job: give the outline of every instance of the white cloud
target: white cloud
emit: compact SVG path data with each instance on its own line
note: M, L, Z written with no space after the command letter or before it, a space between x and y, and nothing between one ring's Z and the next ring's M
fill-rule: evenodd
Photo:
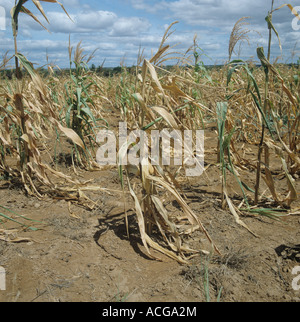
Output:
M73 21L72 22L64 12L57 12L55 11L47 12L47 16L51 25L45 24L42 15L37 15L41 22L53 33L82 33L97 34L105 31L109 35L115 37L122 37L135 36L148 30L151 25L147 19L143 19L136 17L130 17L126 18L117 16L114 12L108 11L95 11L88 10L84 11L81 11L76 14L70 14ZM24 29L30 29L39 30L43 29L38 24L28 16L22 16L21 21Z
M116 14L112 12L106 11L87 11L81 13L77 15L76 20L76 24L79 28L84 30L84 29L92 31L98 31L109 28L113 26L114 22L118 20L118 18Z
M151 24L147 21L149 20L134 17L132 18L121 18L119 19L114 23L112 31L110 33L111 36L116 36L120 37L124 36L128 37L129 36L135 36L144 32L148 31L151 26Z
M84 47L88 53L99 47L94 61L97 66L107 57L106 64L113 65L118 65L122 57L126 54L126 62L130 64L135 62L140 44L145 50L146 57L150 59L151 51L155 52L159 45L164 32L171 22L177 20L181 22L175 26L176 32L169 37L168 44L173 45L179 43L178 50L184 53L193 43L193 36L197 33L199 46L212 60L208 60L203 56L207 63L212 63L216 60L223 62L228 58L228 44L231 31L236 21L243 16L250 16L248 29L255 30L261 34L255 33L249 33L252 46L244 45L241 58L256 57L256 46L262 46L266 48L268 40L268 31L265 17L270 9L271 1L229 0L139 0L115 1L60 0L73 19L73 23L58 5L45 5L45 11L50 22L50 26L30 1L25 4L52 33L46 33L31 17L20 14L20 28L18 40L18 46L21 52L28 54L28 58L43 65L46 50L61 64L66 66L68 57L67 52L69 33L74 46L81 40ZM273 22L281 38L284 53L288 56L299 38L299 32L293 31L292 24L293 17L287 7L273 13ZM0 0L0 5L6 9L7 31L0 33L0 54L8 49L13 51L13 42L11 36L10 8L14 5L15 0ZM280 54L277 37L273 34L272 56L276 56ZM276 8L287 1L286 0L279 0L275 1ZM294 7L299 0L289 0Z

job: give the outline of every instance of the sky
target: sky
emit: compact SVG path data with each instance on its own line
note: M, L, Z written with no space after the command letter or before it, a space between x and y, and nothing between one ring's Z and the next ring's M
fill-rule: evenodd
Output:
M256 47L264 47L267 52L268 40L268 29L265 19L271 7L271 0L252 1L248 0L102 0L60 0L71 17L73 21L70 20L58 4L41 2L50 24L42 16L31 0L24 5L48 28L49 32L45 30L29 16L21 13L19 19L18 50L37 66L45 65L47 61L62 68L69 67L68 45L70 36L72 45L76 47L77 43L81 41L86 54L90 54L97 49L95 56L90 63L99 66L105 60L104 67L119 67L121 62L127 66L136 65L139 49L144 49L145 58L150 59L152 54L156 52L167 27L175 21L179 22L172 27L173 32L166 44L177 45L174 50L184 54L193 44L193 40L196 33L199 48L203 54L201 58L205 64L222 64L228 60L228 47L230 35L234 24L242 17L249 17L246 21L250 24L244 27L250 30L248 35L250 44L244 42L240 52L233 55L232 59L238 58L246 60L251 59L257 62ZM273 23L279 34L282 46L282 58L278 61L283 62L297 61L300 55L300 21L296 21L287 6L273 13ZM10 10L15 5L15 0L0 0L0 59L8 51L11 56L14 52L14 45L11 28ZM271 54L272 60L281 55L277 37L273 32ZM300 0L289 0L288 2L300 12ZM274 8L281 6L285 1L275 0Z

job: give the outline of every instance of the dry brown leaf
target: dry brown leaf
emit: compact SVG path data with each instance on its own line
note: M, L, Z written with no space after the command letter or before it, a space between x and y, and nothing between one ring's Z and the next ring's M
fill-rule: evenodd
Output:
M249 228L240 218L237 212L237 211L234 206L227 193L226 188L224 190L224 194L226 198L227 203L230 211L234 217L237 224L238 224L245 228L252 234L256 237L258 237L258 235L256 234L251 230Z
M165 108L157 106L153 106L152 109L164 119L172 129L179 129L179 127L172 114L165 109Z
M69 128L64 127L56 120L52 118L50 118L50 119L64 134L76 144L82 148L84 150L85 150L85 146L82 140L74 130Z
M11 243L31 242L34 241L30 238L28 238L18 237L18 230L8 230L0 229L0 240Z

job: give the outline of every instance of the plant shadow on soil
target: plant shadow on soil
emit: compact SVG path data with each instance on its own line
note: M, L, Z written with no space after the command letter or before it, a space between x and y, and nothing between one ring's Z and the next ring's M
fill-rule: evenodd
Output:
M224 256L207 258L199 255L191 260L191 265L181 265L161 254L151 250L162 261L150 260L141 242L135 214L132 210L128 210L128 219L130 236L128 240L123 209L117 201L119 197L111 196L100 196L100 207L91 212L75 205L71 209L79 218L71 218L67 202L62 200L57 202L50 200L42 201L27 197L17 189L0 189L2 205L31 218L48 224L37 232L22 229L13 223L2 224L1 229L18 228L18 237L26 237L33 241L25 243L12 243L0 241L0 265L7 269L7 292L0 292L0 301L115 301L122 298L127 301L196 302L207 301L204 284L204 277L208 277L210 300L215 301L222 288L220 301L299 301L299 293L292 289L292 269L299 264L299 216L290 216L282 223L266 218L248 216L241 219L258 234L259 238L253 236L241 226L237 225L230 213L220 208L220 196L217 192L209 193L207 187L202 184L194 184L189 192L184 188L189 206L198 215L214 241ZM204 235L200 230L191 235L190 244L192 248L197 249L203 244ZM175 211L179 208L176 202L168 201L165 206ZM117 187L118 183L110 180L110 185L112 189ZM111 174L107 173L101 180L107 181ZM152 238L160 239L159 234L154 231Z
M105 234L110 230L115 234L116 238L118 238L125 241L129 241L130 245L137 255L138 255L145 259L150 260L149 256L148 256L141 250L142 244L139 236L138 225L136 222L134 214L127 215L128 227L129 239L127 235L126 223L125 219L120 219L120 217L124 217L124 212L120 212L108 218L102 219L98 219L99 223L95 228L100 229L95 232L93 237L95 242L100 248L105 249L101 243L101 237Z
M102 302L126 300L132 302L195 302L216 301L222 289L220 301L236 302L269 301L275 302L284 301L300 302L300 293L292 289L292 269L299 264L299 241L300 221L298 215L283 218L281 222L259 216L249 215L240 217L259 237L255 237L237 223L228 209L222 210L221 203L220 173L213 152L206 157L207 165L211 165L207 170L207 178L196 179L182 185L182 191L186 198L186 202L199 218L221 252L221 257L215 256L207 257L200 255L191 259L190 265L182 265L151 248L151 253L161 260L150 259L141 241L135 214L129 197L127 209L130 239L127 235L122 194L99 192L87 195L98 204L94 210L89 211L75 204L71 206L71 214L67 201L48 198L40 200L25 195L18 185L10 185L4 184L0 190L1 205L30 218L47 224L36 226L41 230L31 231L8 221L1 222L0 229L8 230L15 229L16 237L27 238L29 242L14 243L0 240L0 263L7 271L7 291L0 291L0 302L16 301L35 302L57 301L66 302L85 301ZM98 185L119 192L120 186L117 169L105 170L95 174L79 169L80 178L84 180L92 180ZM190 248L197 249L206 246L204 234L200 231L195 231L188 241ZM228 176L228 184L232 200L238 205L241 201L239 189L232 177ZM64 173L72 174L71 158L62 158L58 165ZM180 208L177 201L166 199L164 203L167 210L176 213ZM254 186L255 172L251 172L245 176L248 185ZM286 183L276 178L276 184L279 191L285 192ZM151 238L161 243L162 239L159 233L154 230ZM215 146L212 142L207 146L208 150ZM299 180L296 180L296 187L299 192ZM266 186L262 183L262 191L266 190ZM299 209L299 200L294 207Z

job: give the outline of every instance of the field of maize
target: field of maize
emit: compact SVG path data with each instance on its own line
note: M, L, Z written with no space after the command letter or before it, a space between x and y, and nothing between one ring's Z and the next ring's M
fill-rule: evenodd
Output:
M106 75L100 70L90 70L88 66L94 54L86 54L81 42L73 45L69 40L69 70L58 70L53 64L42 70L35 69L30 61L17 50L18 14L28 14L40 23L26 7L26 1L18 1L12 11L15 54L2 53L0 88L0 263L7 271L7 290L0 293L0 301L149 301L192 301L300 301L300 294L292 288L292 270L300 261L300 179L300 56L297 64L281 64L270 61L271 48L257 48L257 61L232 59L238 44L248 41L247 18L243 16L233 27L228 47L228 62L221 66L205 66L201 59L203 53L196 37L191 36L191 47L182 53L168 45L168 40L174 31L175 22L168 27L152 57L145 57L142 48L137 55L137 65L132 67L121 66L119 73ZM97 162L97 151L104 142L99 134L110 130L118 135L120 122L126 122L128 131L141 130L150 135L152 130L204 131L204 170L201 176L185 176L189 166L183 157L182 165L142 162L136 165L122 165L120 161L140 143L138 138L116 148L116 165L102 165ZM274 36L280 45L280 38L272 22L278 9L272 8L266 19L270 44ZM47 19L39 1L33 1L39 11ZM169 146L171 156L176 153L174 143ZM178 61L175 65L166 67L170 61Z

